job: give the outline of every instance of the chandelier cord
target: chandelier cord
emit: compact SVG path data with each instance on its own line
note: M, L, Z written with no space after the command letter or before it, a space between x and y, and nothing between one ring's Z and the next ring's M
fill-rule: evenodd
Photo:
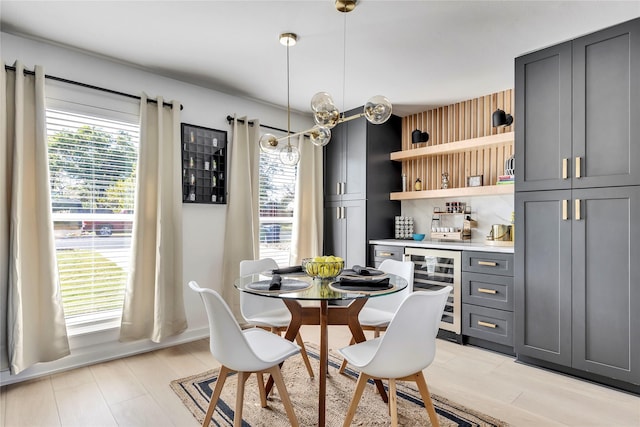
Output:
M342 116L344 117L345 113L346 83L346 56L347 44L346 40L347 34L347 13L344 13L343 16L344 21L343 22L343 70L342 105Z
M290 43L287 43L286 50L287 74L287 134L289 135L291 134L291 130L290 96L290 62L289 55ZM287 142L290 146L290 136L287 136Z

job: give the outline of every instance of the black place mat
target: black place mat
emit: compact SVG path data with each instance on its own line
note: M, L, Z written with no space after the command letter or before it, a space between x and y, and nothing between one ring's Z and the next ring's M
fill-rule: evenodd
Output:
M308 288L312 285L306 282L294 279L282 278L280 289L274 290L268 290L271 285L271 280L263 280L251 283L245 286L247 289L262 292L270 292L274 293L289 292L300 291Z

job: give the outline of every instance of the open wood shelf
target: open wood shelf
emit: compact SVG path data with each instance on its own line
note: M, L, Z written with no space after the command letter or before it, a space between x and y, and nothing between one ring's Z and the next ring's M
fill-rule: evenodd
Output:
M418 191L398 192L390 193L390 200L412 200L417 199L440 198L474 196L505 195L514 193L514 185L490 185L490 186L455 188L448 189L428 190Z
M449 143L442 144L395 152L390 153L390 159L393 161L400 161L413 159L475 150L508 143L513 143L514 139L514 132L507 132L498 134L457 141Z

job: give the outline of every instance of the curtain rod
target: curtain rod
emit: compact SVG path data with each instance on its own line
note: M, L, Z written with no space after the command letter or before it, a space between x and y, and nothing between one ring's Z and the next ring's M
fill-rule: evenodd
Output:
M296 133L297 132L289 131L283 129L267 125L260 123L259 126L265 128L282 132L292 134ZM233 123L234 117L230 116L229 114L226 118L229 124ZM246 122L242 119L238 119L237 120L240 124ZM252 121L248 121L249 126L253 126L254 122ZM306 134L304 134L304 137L310 137Z
M45 74L45 78L65 83L70 84L105 92L126 97L141 100L140 96L130 94L101 87L79 82L67 79ZM17 71L15 70L17 69L13 66L5 65L5 70ZM35 72L30 70L24 69L24 74L31 75L35 75ZM157 105L157 100L148 98L146 102L156 103ZM172 104L164 102L163 103L164 106L172 107ZM180 103L180 110L183 110L183 105Z

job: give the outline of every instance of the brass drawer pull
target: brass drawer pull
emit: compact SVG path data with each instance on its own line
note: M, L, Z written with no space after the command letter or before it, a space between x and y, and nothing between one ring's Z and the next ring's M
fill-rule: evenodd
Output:
M496 294L497 292L497 291L493 289L481 288L477 288L478 292L482 293L491 294Z
M381 252L380 251L379 256L393 256L393 253L387 252Z
M495 267L499 264L497 262L487 261L480 261L479 260L478 265L487 266Z
M562 220L568 220L568 200L564 199L562 201Z
M580 158L579 156L575 158L575 178L581 178L581 156Z
M575 205L574 209L575 213L575 220L581 220L581 200L579 199L575 199Z
M562 161L562 179L568 179L568 158L563 158Z
M492 328L496 328L497 326L497 325L492 323L481 321L477 321L478 325L481 326Z

